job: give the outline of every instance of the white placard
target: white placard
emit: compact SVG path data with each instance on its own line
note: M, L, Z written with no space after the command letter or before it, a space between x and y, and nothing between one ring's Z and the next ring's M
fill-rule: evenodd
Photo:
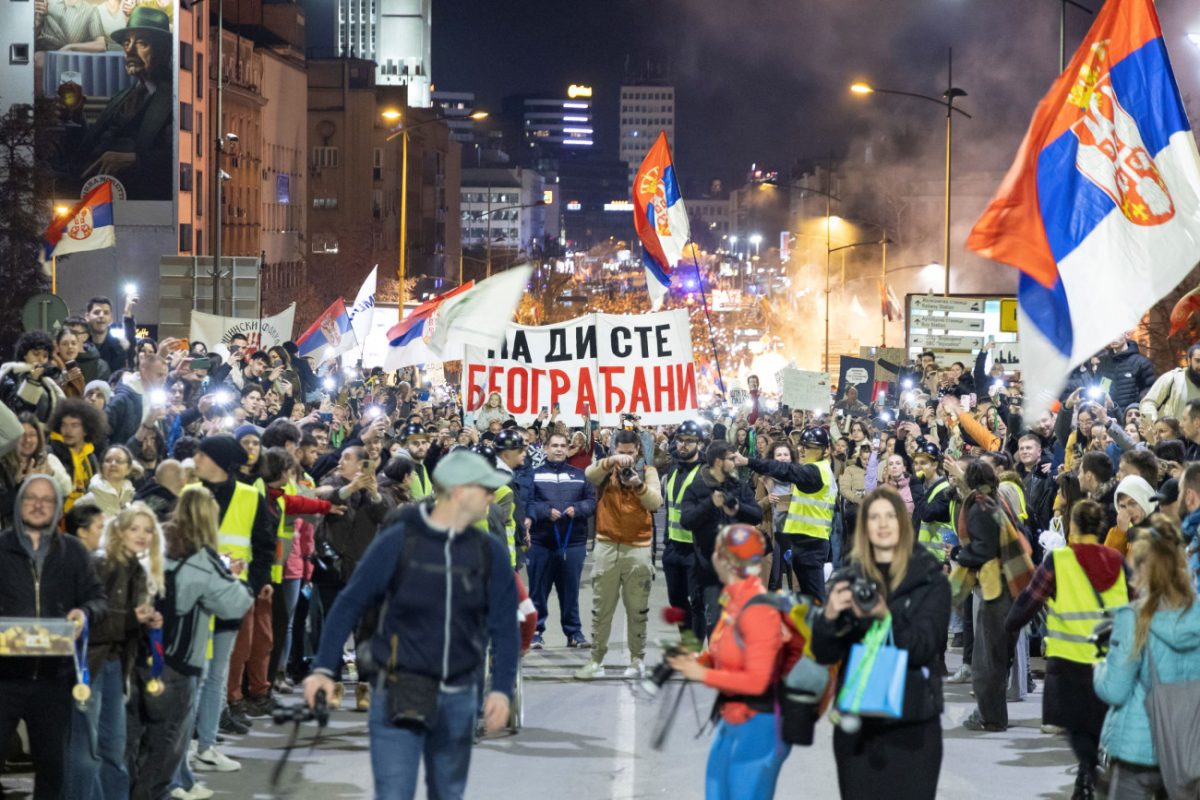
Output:
M790 368L786 368L778 373L778 377L782 403L790 408L825 412L829 412L831 400L831 379L828 373L808 371Z

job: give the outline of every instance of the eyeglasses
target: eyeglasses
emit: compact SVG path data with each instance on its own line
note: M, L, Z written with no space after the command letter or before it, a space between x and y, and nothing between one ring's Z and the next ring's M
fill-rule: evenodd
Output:
M126 466L131 463L122 457L110 457L105 459L103 463L107 465L111 464L116 465L121 465Z

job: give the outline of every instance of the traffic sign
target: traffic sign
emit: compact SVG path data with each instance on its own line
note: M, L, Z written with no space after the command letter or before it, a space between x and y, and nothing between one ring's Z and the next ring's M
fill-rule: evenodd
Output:
M53 333L60 327L69 314L68 305L57 295L46 293L40 293L31 297L24 305L22 311L22 326L25 331L40 330Z
M950 332L983 332L985 328L985 319L981 316L974 317L950 316L912 315L910 327L915 330L938 330Z
M1017 299L1002 299L1000 302L1000 330L1003 332L1009 332L1014 333L1018 332L1017 311Z
M949 350L968 351L980 349L984 343L984 337L980 336L958 335L927 335L915 334L910 336L911 346L915 348L924 348L934 350Z
M913 295L911 301L911 309L915 311L920 310L934 312L965 313L983 313L985 309L985 298L965 298L943 297L928 295Z

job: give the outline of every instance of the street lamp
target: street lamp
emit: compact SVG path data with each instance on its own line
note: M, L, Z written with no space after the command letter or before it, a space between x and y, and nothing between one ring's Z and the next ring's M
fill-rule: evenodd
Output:
M952 85L952 50L948 55L948 87L944 92L941 99L931 96L922 94L875 87L865 82L856 82L850 86L850 92L861 95L878 94L896 95L920 99L932 102L946 109L945 166L945 179L944 196L945 200L944 233L944 296L948 296L950 289L951 162L952 158L952 121L954 111L969 119L972 115L953 105L955 99L968 96L965 91Z
M57 256L52 255L51 262L51 279L52 283L51 290L51 294L57 294ZM63 218L69 215L72 207L64 205L59 205L54 208L54 213L57 218Z
M403 315L404 293L404 283L406 275L407 245L407 213L408 153L409 135L412 130L426 125L445 121L450 118L439 113L432 118L409 125L402 123L403 113L397 109L385 109L380 115L390 126L402 126L386 137L385 142L390 142L398 136L402 137L402 156L400 230L398 268L398 307ZM470 119L478 121L489 117L488 111L478 110L469 115Z

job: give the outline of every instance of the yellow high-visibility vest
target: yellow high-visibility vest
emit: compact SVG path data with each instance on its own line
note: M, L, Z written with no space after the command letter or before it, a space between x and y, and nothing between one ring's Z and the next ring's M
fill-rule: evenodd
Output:
M1100 594L1104 609L1097 600L1097 593L1071 547L1067 546L1053 550L1055 577L1055 595L1047 601L1046 655L1084 664L1094 664L1102 660L1093 644L1088 640L1097 624L1105 617L1104 610L1110 610L1128 604L1128 594L1123 569L1113 585Z
M813 464L820 471L823 481L822 487L814 493L805 493L793 486L790 504L782 533L789 535L802 535L828 540L831 534L837 496L832 469L828 459Z
M510 557L510 564L515 569L517 561L515 507L515 500L511 500L505 524L505 537ZM509 501L514 494L511 486L506 485L499 488L495 493L494 502L502 505L505 501Z
M667 507L668 539L689 544L693 542L693 537L691 532L683 528L681 522L681 509L680 505L684 494L699 472L699 465L695 465L686 476L678 490L675 489L681 469L675 469L667 485Z
M272 566L271 577L272 583L278 584L282 582L284 569L292 548L295 530L294 525L294 520L288 518L286 512L286 498L282 495L277 498L280 514L280 518L277 530L275 559ZM299 493L298 487L292 481L282 487L284 495L294 495Z
M248 581L249 565L252 559L251 537L260 496L257 489L234 480L234 491L228 507L221 518L218 535L218 551L231 559L244 561L247 566L238 577L244 581Z
M951 509L951 522L931 521L922 521L918 535L918 541L934 556L940 561L944 562L946 557L943 545L945 541L944 536L946 532L955 533L955 528L953 522L953 503ZM927 494L926 501L926 506L933 502L939 495L950 488L948 481L942 477Z
M411 484L411 496L413 501L418 501L432 494L433 490L428 474L427 470L423 464L419 462L415 462L414 466L413 477Z

